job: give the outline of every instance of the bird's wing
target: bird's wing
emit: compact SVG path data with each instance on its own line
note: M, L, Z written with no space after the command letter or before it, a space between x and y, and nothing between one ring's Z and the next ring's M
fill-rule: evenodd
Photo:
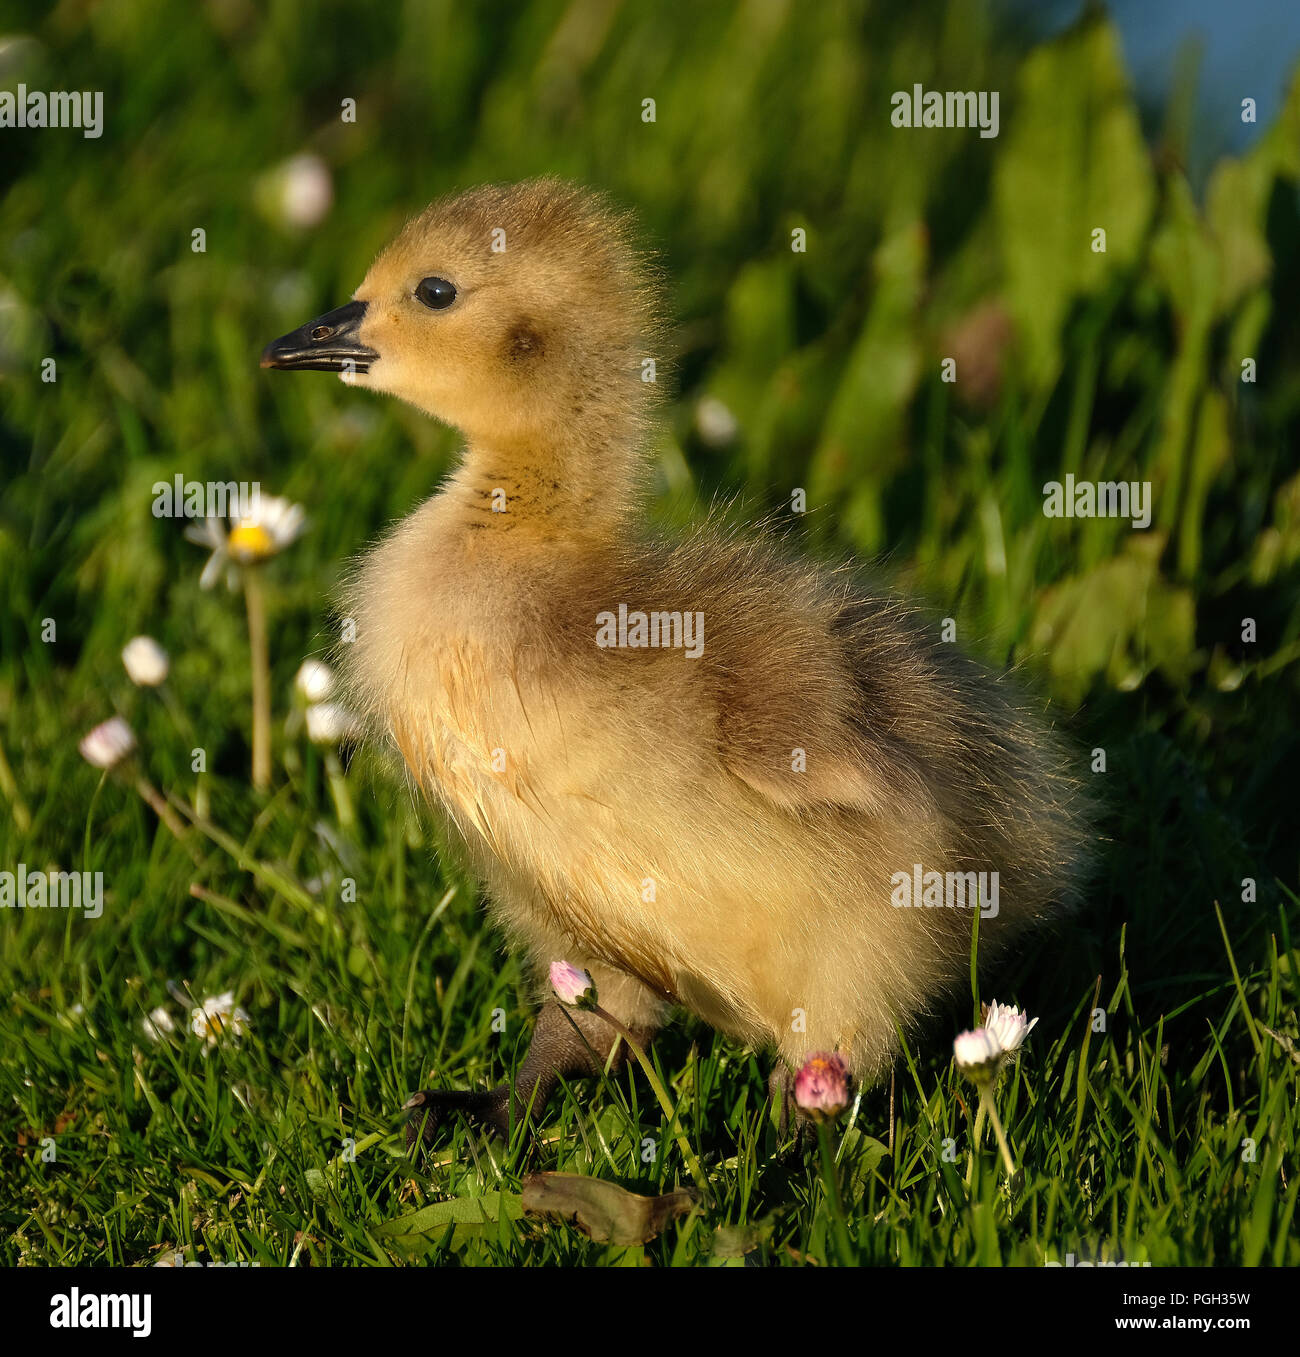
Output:
M718 656L716 709L720 759L726 769L776 805L795 812L836 805L874 814L924 813L931 799L909 730L915 709L907 678L923 679L923 655L899 644L901 633L881 625L885 646L872 645L862 628L871 621L843 608L820 614L773 604Z

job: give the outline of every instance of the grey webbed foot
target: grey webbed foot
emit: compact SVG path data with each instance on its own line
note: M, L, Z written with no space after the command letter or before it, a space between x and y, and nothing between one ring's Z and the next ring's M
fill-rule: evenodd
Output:
M486 1091L426 1090L413 1095L403 1107L408 1114L406 1133L408 1152L422 1142L427 1147L433 1143L440 1128L457 1115L503 1138L509 1137L512 1121L539 1121L558 1079L591 1078L601 1074L616 1039L609 1026L588 1012L566 1009L553 1000L541 1008L527 1055L521 1065L513 1085L506 1082ZM621 1065L624 1054L620 1046L610 1065L615 1070ZM642 1041L651 1034L643 1028L636 1033Z
M404 1105L403 1110L407 1112L406 1143L408 1152L412 1152L421 1140L427 1148L432 1145L440 1128L455 1117L459 1116L504 1138L509 1134L509 1084L502 1084L491 1090L480 1092L470 1092L450 1090L426 1090L415 1093Z

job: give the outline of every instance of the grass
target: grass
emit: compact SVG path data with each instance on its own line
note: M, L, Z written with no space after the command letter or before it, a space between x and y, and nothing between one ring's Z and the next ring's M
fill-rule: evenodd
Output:
M1036 1264L1070 1255L1162 1263L1296 1265L1298 907L1293 778L1300 621L1300 394L1294 326L1298 97L1241 159L1220 164L1198 200L1180 174L1177 144L1148 155L1108 26L1100 18L1033 49L981 5L827 6L764 22L708 6L669 25L635 7L522 6L500 44L496 25L408 7L364 26L311 21L298 4L176 12L145 4L26 14L40 46L5 50L9 82L105 90L106 134L22 133L0 205L4 489L0 509L0 868L102 870L108 891L102 919L6 910L0 923L0 1256L9 1264L145 1264L179 1249L191 1260L332 1265L403 1261L574 1264L801 1262ZM395 784L359 761L347 773L357 820L345 828L320 751L284 726L294 670L332 636L331 593L347 558L429 491L455 455L452 434L325 379L269 383L255 369L261 343L344 299L401 217L450 185L546 171L603 184L643 213L676 288L678 393L653 452L665 522L739 488L745 513L778 511L803 486L812 512L792 528L813 552L889 553L887 570L956 619L962 644L1054 697L1107 803L1102 861L1088 905L979 988L1041 1017L997 1104L1023 1179L1006 1183L990 1133L971 1164L975 1098L948 1058L977 998L908 1036L890 1088L866 1090L833 1137L847 1240L839 1234L818 1156L778 1152L761 1057L682 1019L652 1049L715 1198L644 1246L616 1248L520 1216L517 1195L529 1172L559 1168L661 1193L686 1176L662 1113L639 1074L557 1094L538 1145L491 1145L458 1127L418 1166L403 1157L399 1106L416 1087L485 1087L517 1067L529 1035L533 996L479 908L475 889ZM306 505L311 530L265 570L275 723L271 792L250 790L250 670L241 597L197 587L203 555L151 509L153 482L251 478ZM206 798L206 817L179 843L120 779L101 779L77 754L80 734L115 709L138 731L141 765L183 814ZM1003 88L1000 140L891 130L888 91ZM1043 517L1041 486L1066 473L1152 482L1153 527ZM337 204L319 229L292 231L266 205L275 166L306 147L330 163ZM229 989L249 1015L249 1034L207 1053L187 1031L190 1003ZM131 687L117 655L142 630L173 655L166 696ZM738 436L706 438L702 396L733 410ZM181 1030L152 1043L140 1024L161 1003ZM1080 244L1097 220L1111 225L1105 257Z

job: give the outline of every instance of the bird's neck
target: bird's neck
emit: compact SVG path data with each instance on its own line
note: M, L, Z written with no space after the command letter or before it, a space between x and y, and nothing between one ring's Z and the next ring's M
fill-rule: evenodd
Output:
M581 539L604 543L623 540L641 510L642 455L632 431L570 430L561 435L534 434L520 440L476 439L469 442L462 462L445 489L467 531L522 532L531 537Z

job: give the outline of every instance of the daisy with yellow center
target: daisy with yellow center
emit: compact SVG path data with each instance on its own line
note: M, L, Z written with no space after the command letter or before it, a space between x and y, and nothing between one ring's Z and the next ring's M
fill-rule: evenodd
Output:
M257 791L267 790L271 780L271 703L266 611L260 572L255 568L278 554L303 534L306 525L303 507L281 496L257 496L249 513L236 518L227 533L220 519L212 518L186 529L187 538L212 549L199 582L202 588L210 588L225 568L229 587L243 583L249 634L253 714L252 731L252 784Z
M301 535L305 528L305 515L302 507L281 496L261 497L250 514L235 521L227 538L226 547L232 559L241 564L257 564L281 552Z
M194 1007L191 1016L191 1032L204 1042L205 1052L216 1046L223 1039L238 1039L248 1031L249 1016L245 1010L235 1005L233 992L228 991L220 995L203 999L202 1007Z
M235 525L228 536L227 546L232 558L242 563L252 563L266 558L275 553L275 545L272 536L262 524L254 522L242 522Z

